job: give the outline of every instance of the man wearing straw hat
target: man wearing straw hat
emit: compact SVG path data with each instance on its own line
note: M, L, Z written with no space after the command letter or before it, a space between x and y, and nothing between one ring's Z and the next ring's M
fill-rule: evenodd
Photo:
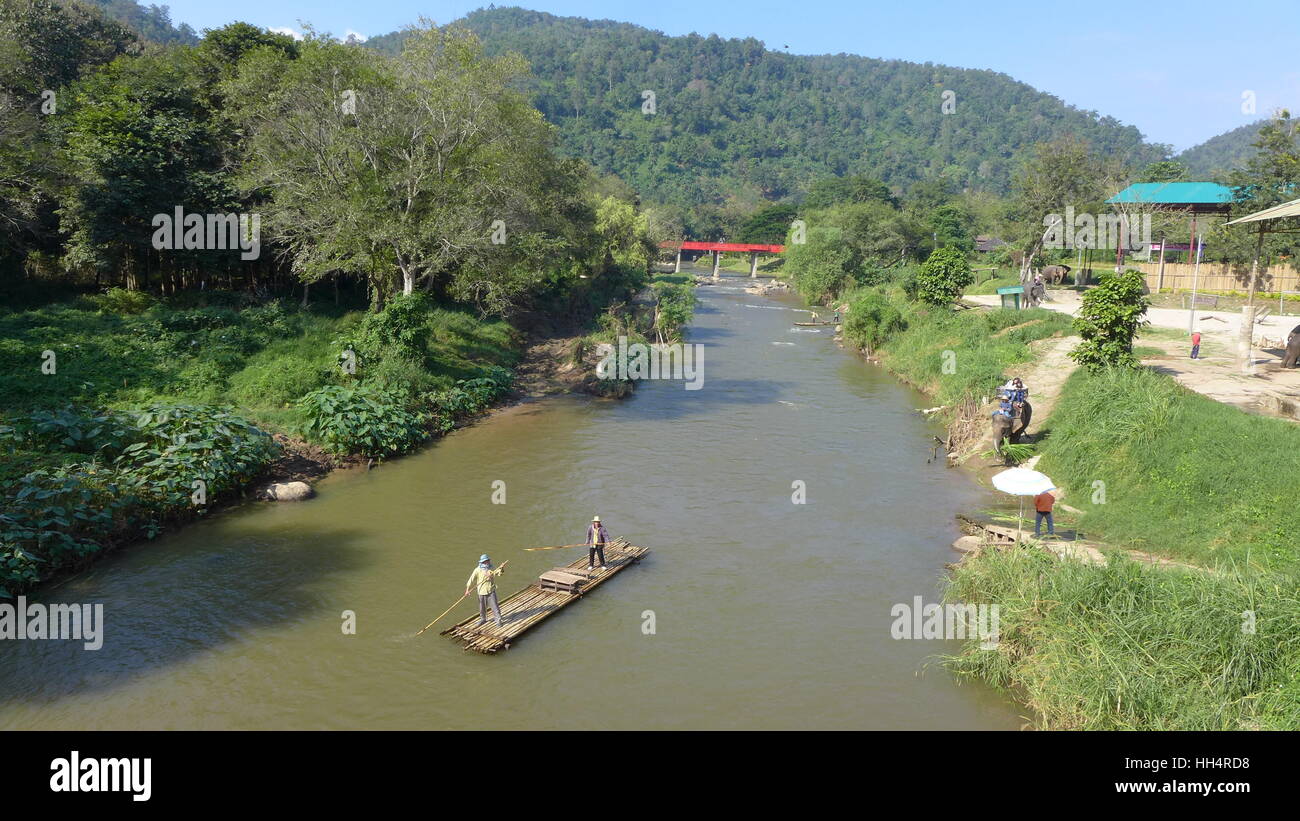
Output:
M479 626L486 624L486 611L489 603L493 612L496 624L499 628L503 624L496 590L495 577L503 572L504 566L493 569L488 554L482 554L478 564L467 581L466 590L467 596L473 586L477 588L480 616Z
M609 539L608 533L601 522L600 517L595 515L587 531L586 543L589 547L589 559L588 572L594 568L595 560L598 556L600 560L600 570L606 570L604 548Z

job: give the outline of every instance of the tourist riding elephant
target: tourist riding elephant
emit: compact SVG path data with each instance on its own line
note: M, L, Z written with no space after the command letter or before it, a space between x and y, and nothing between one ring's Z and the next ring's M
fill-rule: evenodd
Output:
M1045 279L1055 285L1059 285L1063 283L1067 274L1072 270L1070 266L1061 264L1045 266L1042 270L1042 274Z
M1019 403L1013 403L1014 411L1014 417L1008 417L1000 413L992 414L992 429L995 451L1002 456L1001 446L1004 438L1013 444L1018 444L1032 419L1032 406L1027 400Z
M1300 364L1300 325L1297 325L1288 335L1285 353L1282 364L1283 368L1293 368Z

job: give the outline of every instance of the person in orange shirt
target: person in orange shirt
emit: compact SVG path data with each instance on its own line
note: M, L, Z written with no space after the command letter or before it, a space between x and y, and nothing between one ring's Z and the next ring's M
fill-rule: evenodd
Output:
M1047 523L1049 536L1055 536L1052 509L1055 498L1049 490L1037 495L1034 500L1036 512L1035 525L1035 537L1041 537L1041 523L1045 519Z
M1191 339L1192 343L1191 354L1192 359L1199 359L1199 350L1201 342L1201 333L1197 331L1192 334Z

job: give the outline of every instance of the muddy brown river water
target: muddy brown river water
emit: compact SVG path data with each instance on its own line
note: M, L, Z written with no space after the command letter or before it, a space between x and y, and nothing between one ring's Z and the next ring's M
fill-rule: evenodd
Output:
M966 475L926 461L934 428L913 411L930 402L832 343L832 329L797 329L799 301L747 295L745 278L730 277L704 288L689 340L704 346L703 389L688 392L679 381L646 382L625 402L566 397L518 405L378 470L330 475L308 503L254 503L117 553L34 601L104 603L104 647L90 652L76 642L0 641L0 729L259 728L780 728L1017 729L1024 708L976 683L956 681L934 658L958 650L958 642L892 639L890 607L913 600L938 601L956 530L953 513L991 506L990 495ZM523 552L521 547L578 542L596 512L615 535L652 548L651 555L493 657L468 653L435 632L411 636L458 597L480 552L511 562L500 584L503 598L548 568L577 558L577 551ZM344 610L356 613L356 636L341 631ZM505 482L506 504L492 504L493 482ZM794 481L806 484L806 504L792 503ZM470 615L466 601L444 622ZM654 634L642 631L653 610Z

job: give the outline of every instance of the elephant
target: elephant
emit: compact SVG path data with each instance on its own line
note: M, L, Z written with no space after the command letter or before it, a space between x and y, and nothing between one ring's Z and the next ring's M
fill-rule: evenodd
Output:
M1014 404L1014 416L1009 418L1002 414L996 412L992 417L992 430L995 452L1002 456L1002 443L1005 438L1012 444L1018 444L1032 419L1032 406L1028 400Z
M1282 364L1283 368L1292 368L1300 364L1300 325L1298 325L1288 334L1285 353Z
M1045 266L1041 272L1044 278L1049 281L1054 285L1059 285L1063 283L1067 274L1072 270L1070 266L1061 264Z

